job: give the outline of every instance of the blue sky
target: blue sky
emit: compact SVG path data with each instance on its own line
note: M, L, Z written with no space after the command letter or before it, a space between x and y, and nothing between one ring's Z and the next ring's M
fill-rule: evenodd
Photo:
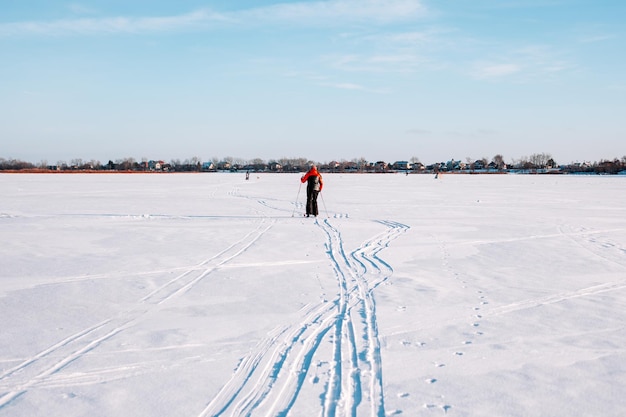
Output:
M0 157L31 161L114 160L128 157L158 159L262 158L305 157L322 162L358 158L392 161L417 157L423 162L488 158L501 153L507 162L535 153L549 153L560 163L626 156L626 2L585 0L412 0L244 1L177 0L93 1L1 0L0 15Z

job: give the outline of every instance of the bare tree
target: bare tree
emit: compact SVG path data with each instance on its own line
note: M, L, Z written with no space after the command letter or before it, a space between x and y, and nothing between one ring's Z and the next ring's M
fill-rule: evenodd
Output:
M267 166L266 162L263 159L259 158L255 158L250 161L250 164L255 171L264 171L266 166Z
M529 159L529 162L534 166L532 167L537 168L539 169L544 168L548 165L548 161L552 158L550 154L548 153L543 153L539 154L532 154Z
M190 159L190 169L197 171L199 171L201 170L202 162L200 157L196 156L195 156Z
M503 157L501 154L498 154L494 156L492 161L498 170L503 170L506 165Z
M367 166L367 161L364 157L360 157L353 160L359 173L364 171L366 166Z
M177 171L181 169L182 165L180 159L173 159L170 161L170 165L174 168L173 169Z

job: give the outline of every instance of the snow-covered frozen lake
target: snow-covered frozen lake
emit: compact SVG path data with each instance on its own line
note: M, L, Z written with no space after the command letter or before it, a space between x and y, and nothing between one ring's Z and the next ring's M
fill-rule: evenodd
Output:
M248 182L243 174L183 174L149 175L101 174L53 175L4 174L0 176L0 315L0 416L181 417L240 416L512 416L617 416L626 413L626 178L593 176L445 175L436 180L431 175L325 175L319 218L302 218L305 191L295 174L253 174Z

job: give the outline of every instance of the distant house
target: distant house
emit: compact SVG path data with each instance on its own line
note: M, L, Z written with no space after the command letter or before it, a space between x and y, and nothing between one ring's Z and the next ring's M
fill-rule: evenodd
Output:
M387 170L388 169L388 165L386 162L382 161L378 161L374 164L375 170L375 172L383 172Z
M392 164L392 168L396 170L410 170L412 166L410 162L406 161L397 161Z
M328 170L332 172L336 172L340 170L341 165L339 162L335 161L332 161L328 163Z
M283 170L283 166L277 162L273 161L268 164L270 171L278 172Z
M216 168L214 163L209 161L210 162L206 162L202 163L202 171L207 171L212 172L216 171Z
M445 163L445 169L446 171L450 171L459 170L460 168L460 161L457 161L453 159L451 159Z
M147 163L147 169L151 171L161 171L165 170L165 162L161 160L155 161L157 160L149 160Z
M223 171L229 171L231 168L232 164L228 161L222 161L217 164L217 169Z
M419 162L417 162L412 164L412 169L415 171L424 171L426 168L423 163Z
M345 172L357 172L358 170L358 165L356 162L352 161L347 161L341 164L341 170Z
M485 168L484 164L482 160L477 160L473 163L474 169L479 170L481 170Z

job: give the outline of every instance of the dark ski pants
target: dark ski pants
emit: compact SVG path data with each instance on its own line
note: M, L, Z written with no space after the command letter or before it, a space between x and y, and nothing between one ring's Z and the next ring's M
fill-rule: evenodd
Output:
M319 214L318 211L317 199L319 192L319 191L307 189L307 193L306 214L307 216L312 215L316 216Z

